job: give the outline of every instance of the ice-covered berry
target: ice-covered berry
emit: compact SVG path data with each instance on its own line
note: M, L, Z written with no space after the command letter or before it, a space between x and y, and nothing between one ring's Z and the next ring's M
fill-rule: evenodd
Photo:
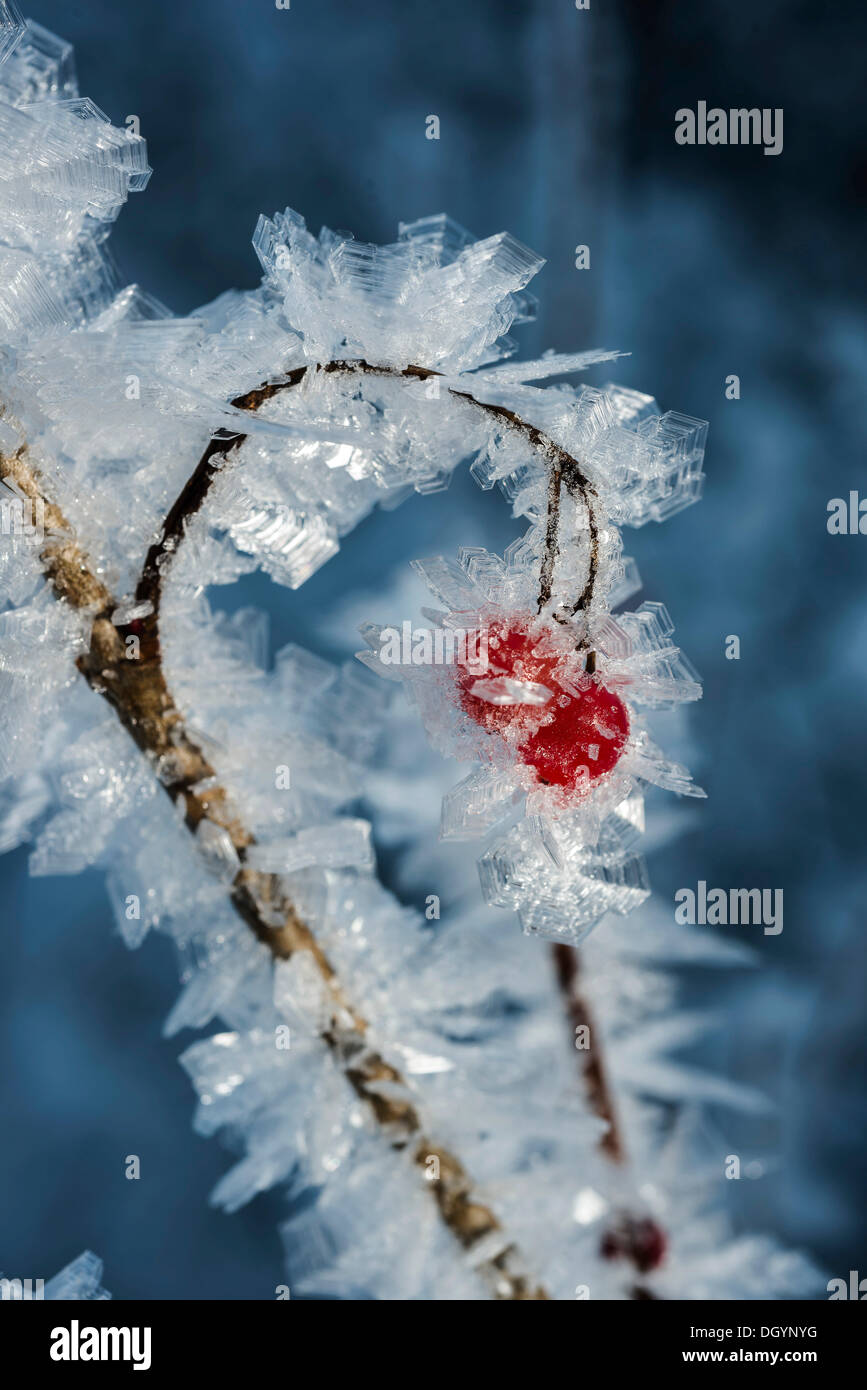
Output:
M598 675L586 675L581 657L550 639L536 619L525 617L490 625L480 637L476 634L467 647L471 657L487 649L488 667L482 673L476 661L460 660L456 670L462 709L487 732L507 735L519 761L535 769L539 783L571 789L593 781L615 768L630 733L627 709L617 694L605 687Z

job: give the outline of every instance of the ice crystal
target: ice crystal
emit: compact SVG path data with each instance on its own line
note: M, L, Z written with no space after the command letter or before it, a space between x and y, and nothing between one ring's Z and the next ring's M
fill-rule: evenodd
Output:
M90 1251L85 1251L45 1284L44 1295L46 1300L60 1301L109 1300L112 1295L102 1287L103 1261Z

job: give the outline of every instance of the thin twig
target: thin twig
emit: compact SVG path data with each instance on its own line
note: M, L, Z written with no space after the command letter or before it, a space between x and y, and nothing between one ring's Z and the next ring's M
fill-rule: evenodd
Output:
M622 1163L625 1157L624 1145L614 1106L613 1098L590 1010L580 990L579 952L566 944L555 944L552 948L558 983L566 1004L569 1021L574 1035L577 1029L583 1027L588 1029L591 1046L584 1052L583 1073L591 1108L598 1117L605 1121L607 1127L600 1141L600 1149L615 1163Z

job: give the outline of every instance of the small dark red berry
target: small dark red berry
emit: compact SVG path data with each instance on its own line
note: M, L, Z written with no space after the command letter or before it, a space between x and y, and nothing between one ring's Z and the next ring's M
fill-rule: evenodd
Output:
M605 1232L600 1243L600 1254L607 1259L628 1259L640 1273L645 1274L659 1267L664 1259L667 1248L667 1240L663 1231L652 1219L623 1216L617 1225Z

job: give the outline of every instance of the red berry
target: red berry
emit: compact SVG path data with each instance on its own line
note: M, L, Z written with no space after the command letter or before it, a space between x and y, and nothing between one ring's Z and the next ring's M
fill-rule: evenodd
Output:
M638 1218L627 1215L620 1220L617 1226L604 1234L600 1246L600 1254L607 1259L627 1258L640 1273L647 1273L659 1267L667 1252L667 1239L661 1228L651 1218Z
M458 660L458 677L462 704L467 713L488 732L501 732L512 725L525 723L531 715L535 726L541 709L527 705L498 705L472 695L471 690L477 680L490 680L499 676L538 683L553 689L553 671L561 656L556 650L546 655L537 654L534 650L542 644L542 632L532 633L525 627L495 623L482 632L487 639L488 670L482 671ZM474 632L467 644L468 653L473 657L486 650L478 632Z
M458 661L457 674L460 702L466 713L487 732L507 735L520 761L534 768L539 782L574 789L583 781L591 781L612 770L619 760L629 733L629 721L624 703L595 676L586 676L580 656L551 638L543 623L529 616L491 624L487 631L488 670L481 672L466 661ZM502 676L547 687L552 696L543 704L494 704L471 693L476 680L489 681ZM472 657L483 644L471 641L467 647ZM567 680L573 689L567 691L560 680Z

